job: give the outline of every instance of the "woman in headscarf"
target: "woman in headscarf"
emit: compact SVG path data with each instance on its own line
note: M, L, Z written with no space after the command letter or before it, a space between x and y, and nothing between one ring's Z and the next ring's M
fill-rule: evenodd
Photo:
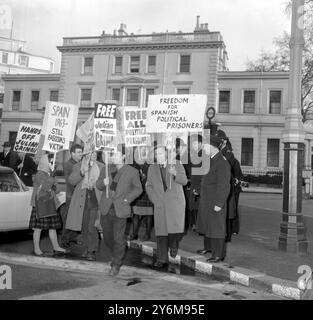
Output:
M49 230L49 237L53 247L54 255L62 255L67 252L65 249L61 248L58 242L56 230L61 228L61 219L56 210L54 195L57 193L57 183L52 171L52 154L44 154L39 161L38 170L33 180L33 191L31 200L31 204L33 208L30 220L30 228L34 231L33 235L34 255L39 256L46 256L40 248L40 238L42 230Z
M69 177L69 183L75 187L75 189L71 201L66 223L66 229L77 231L81 231L83 242L85 246L85 250L82 255L82 257L90 261L94 261L96 258L96 252L98 248L98 235L95 223L98 217L98 202L95 189L96 182L100 174L100 170L97 161L97 152L93 152L84 156L81 162L74 165L73 170Z

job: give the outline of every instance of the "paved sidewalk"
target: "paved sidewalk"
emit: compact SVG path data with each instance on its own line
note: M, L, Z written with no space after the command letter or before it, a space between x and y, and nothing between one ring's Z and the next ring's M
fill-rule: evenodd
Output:
M232 242L227 245L227 256L223 264L230 268L243 268L255 272L258 276L265 275L268 277L274 277L273 281L279 280L283 281L285 280L290 281L291 286L297 289L297 281L300 275L297 273L299 265L307 265L313 268L313 213L313 200L304 200L304 218L307 229L307 237L309 244L309 254L306 256L300 256L296 254L283 252L278 250L278 241L281 218L281 212L276 209L282 207L282 200L280 195L260 194L241 194L240 207L241 227L240 234L233 236ZM190 231L182 240L180 247L181 250L187 252L188 259L195 256L195 260L199 260L199 256L196 251L203 248L203 238ZM204 258L199 261L206 262ZM145 241L141 244L145 245Z

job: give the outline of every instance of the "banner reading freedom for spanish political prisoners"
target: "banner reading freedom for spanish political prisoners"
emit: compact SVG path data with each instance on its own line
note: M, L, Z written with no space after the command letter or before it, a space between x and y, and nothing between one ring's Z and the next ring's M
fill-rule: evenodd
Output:
M147 110L146 108L130 107L124 107L123 111L125 142L126 147L142 146L146 146L151 144L150 135L146 133L146 128Z
M34 154L38 153L37 152L38 147L41 134L42 128L41 126L33 125L25 123L20 123L19 129L14 147L14 151L19 152Z
M95 148L96 150L111 151L117 151L117 105L110 103L96 103L94 113L94 130Z
M207 100L206 95L198 95L150 95L149 98L147 112L147 132L189 132L197 132L202 131Z
M56 102L47 101L45 113L43 123L43 135L45 136L43 148L41 149L52 152L56 152L60 150L65 150L69 149L70 140L73 141L77 121L78 113L78 106L75 105Z

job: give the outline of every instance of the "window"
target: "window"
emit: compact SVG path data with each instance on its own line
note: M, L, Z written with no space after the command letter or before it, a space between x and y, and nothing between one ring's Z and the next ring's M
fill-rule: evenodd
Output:
M146 89L146 98L145 105L147 108L148 104L149 96L152 95L154 95L155 91L155 89L153 88L148 88L150 89Z
M28 56L20 55L19 56L19 60L18 58L19 65L23 66L28 67L29 63L29 58Z
M39 91L32 91L31 94L31 110L38 110L39 104Z
M7 64L8 62L8 53L4 52L2 54L2 62L3 64Z
M21 91L13 91L12 107L12 110L19 110L21 97Z
M130 65L130 73L139 73L140 63L140 56L131 56Z
M148 56L148 73L155 73L156 71L156 56Z
M241 165L244 166L253 166L253 138L242 138L241 147Z
M19 184L18 183L13 173L9 173L1 172L0 175L0 192L19 192L20 190Z
M91 100L92 90L90 89L81 89L81 97L80 106L83 107L91 107Z
M183 73L186 72L190 72L190 55L181 55L180 58L180 67L179 72Z
M120 103L120 88L113 88L112 91L112 100L116 100L118 103L119 105Z
M280 140L278 139L268 139L267 142L267 166L270 167L279 167L279 151Z
M0 93L0 104L3 104L4 98L4 93Z
M52 62L50 62L50 72L53 72L54 67L54 63Z
M269 113L272 114L280 114L281 112L281 91L279 90L272 90L270 91L269 104Z
M243 113L255 113L255 91L253 90L245 90L244 93L243 109Z
M84 68L83 73L86 74L92 74L93 72L93 57L84 57Z
M136 89L127 89L127 98L126 105L129 106L139 106L139 89L135 88Z
M177 94L190 94L190 89L188 88L178 88L177 90Z
M229 113L230 111L230 91L219 91L219 113Z
M54 101L57 102L58 100L59 91L57 90L51 90L50 93L50 101Z
M115 67L114 72L117 73L122 73L122 71L123 57L121 56L116 56L115 59Z

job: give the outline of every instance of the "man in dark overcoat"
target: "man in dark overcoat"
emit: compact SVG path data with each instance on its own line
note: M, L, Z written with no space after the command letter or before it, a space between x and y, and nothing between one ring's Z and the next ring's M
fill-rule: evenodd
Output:
M229 196L227 202L227 212L226 241L230 242L233 234L239 234L239 213L238 209L239 197L241 191L242 191L240 182L243 176L240 165L239 161L235 157L232 151L232 147L228 137L227 137L225 132L221 130L217 130L216 135L218 137L222 140L220 147L220 149L223 155L228 161L230 165L231 169L231 188Z
M18 166L21 162L21 161L18 156L17 152L13 151L12 148L11 143L9 142L4 142L3 147L3 151L4 152L0 153L0 165L11 168L15 171L18 172Z
M33 177L37 172L37 166L35 162L31 156L27 154L22 153L18 153L19 158L22 162L18 165L18 169L19 176L25 185L31 187L33 186Z
M230 190L230 181L231 177L230 166L228 162L223 156L218 148L220 144L221 140L215 136L205 137L203 145L204 156L210 156L210 168L208 172L203 175L200 194L200 199L197 223L197 231L202 234L204 234L204 250L212 252L212 257L206 261L215 262L223 261L226 255L226 244L225 240L226 234L226 217L227 205L226 205Z

